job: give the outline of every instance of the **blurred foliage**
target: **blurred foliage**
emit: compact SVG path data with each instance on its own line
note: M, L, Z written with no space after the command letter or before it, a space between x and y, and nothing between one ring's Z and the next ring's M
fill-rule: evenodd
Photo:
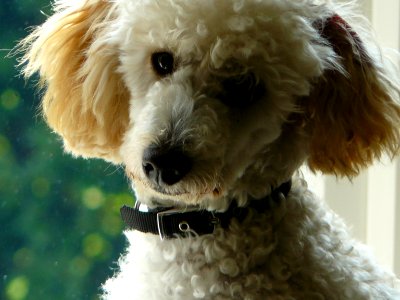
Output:
M50 0L2 0L0 4L0 225L0 299L12 300L35 299L97 299L100 292L99 287L112 273L119 255L122 251L125 242L122 234L123 226L119 214L119 208L124 204L132 205L133 199L122 171L116 167L101 161L75 159L63 153L61 141L47 128L38 112L39 96L34 87L34 81L26 81L18 75L16 57L6 56L20 39L27 35L29 27L42 23L51 12Z

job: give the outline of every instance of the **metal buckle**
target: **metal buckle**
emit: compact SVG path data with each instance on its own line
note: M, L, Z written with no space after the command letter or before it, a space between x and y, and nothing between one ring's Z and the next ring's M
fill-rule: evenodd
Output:
M218 218L214 212L211 212L212 218L210 221L211 225L212 223L214 227L214 232L216 228L216 227L220 225L221 224L221 220Z
M157 224L159 236L161 240L163 240L169 237L167 233L165 232L164 221L166 217L177 214L181 214L195 211L199 211L197 207L186 207L184 208L175 208L164 211L157 213ZM179 230L183 233L191 232L190 231L191 229L188 220L184 220L186 221L182 221L179 225Z

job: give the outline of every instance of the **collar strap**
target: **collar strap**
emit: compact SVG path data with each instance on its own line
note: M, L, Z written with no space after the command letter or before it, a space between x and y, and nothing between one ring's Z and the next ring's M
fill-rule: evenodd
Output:
M139 203L133 208L127 206L123 206L120 211L123 220L129 229L159 235L162 240L171 238L182 237L186 237L194 232L197 235L212 234L217 226L227 229L232 219L235 218L240 222L244 220L251 208L259 212L266 212L271 206L272 202L277 202L286 197L291 189L291 181L288 181L272 191L272 193L263 200L255 201L251 201L248 207L238 207L234 201L226 212L216 212L201 210L197 207L171 208L161 211L142 211L143 205ZM273 201L263 201L268 199Z

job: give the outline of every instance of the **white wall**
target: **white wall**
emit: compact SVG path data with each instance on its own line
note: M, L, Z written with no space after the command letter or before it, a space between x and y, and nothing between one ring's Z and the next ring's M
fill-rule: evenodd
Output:
M320 197L326 200L333 209L346 220L353 229L354 236L366 243L373 249L379 261L400 276L400 162L398 158L395 162L387 161L375 164L350 182L345 179L338 179L334 177L317 175L312 174L305 169L304 174L312 190ZM381 46L399 49L400 27L399 19L400 13L400 0L359 0L364 14L371 20L377 38Z

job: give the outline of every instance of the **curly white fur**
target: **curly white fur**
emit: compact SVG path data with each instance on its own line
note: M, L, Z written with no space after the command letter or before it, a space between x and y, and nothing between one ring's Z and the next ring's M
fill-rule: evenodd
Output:
M130 245L125 256L119 261L120 273L105 283L106 299L259 299L400 299L400 292L390 287L396 280L373 262L367 249L350 238L343 221L308 191L304 182L298 178L287 200L276 205L266 214L251 214L243 223L233 222L228 231L219 230L214 234L201 237L163 241L159 237L136 232L126 232Z
M66 0L56 0L54 15L22 42L26 75L40 72L42 86L45 90L43 110L49 125L62 136L67 151L85 157L99 157L125 166L138 200L152 207L193 205L212 211L225 211L234 200L242 207L255 199L263 199L276 187L292 178L293 186L288 196L266 213L253 212L242 222L233 220L228 230L218 229L213 235L160 241L158 236L131 231L126 232L130 245L126 254L120 259L118 272L104 284L104 299L400 299L400 293L394 287L396 278L376 265L367 250L349 237L343 222L308 191L304 182L295 173L305 161L314 170L350 177L386 153L392 156L398 154L400 142L400 114L398 77L388 68L372 38L365 20L354 12L354 4L325 0ZM177 148L191 159L190 171L173 184L152 181L144 166L144 153L151 147ZM152 56L161 52L168 53L175 62L168 74L157 73Z

